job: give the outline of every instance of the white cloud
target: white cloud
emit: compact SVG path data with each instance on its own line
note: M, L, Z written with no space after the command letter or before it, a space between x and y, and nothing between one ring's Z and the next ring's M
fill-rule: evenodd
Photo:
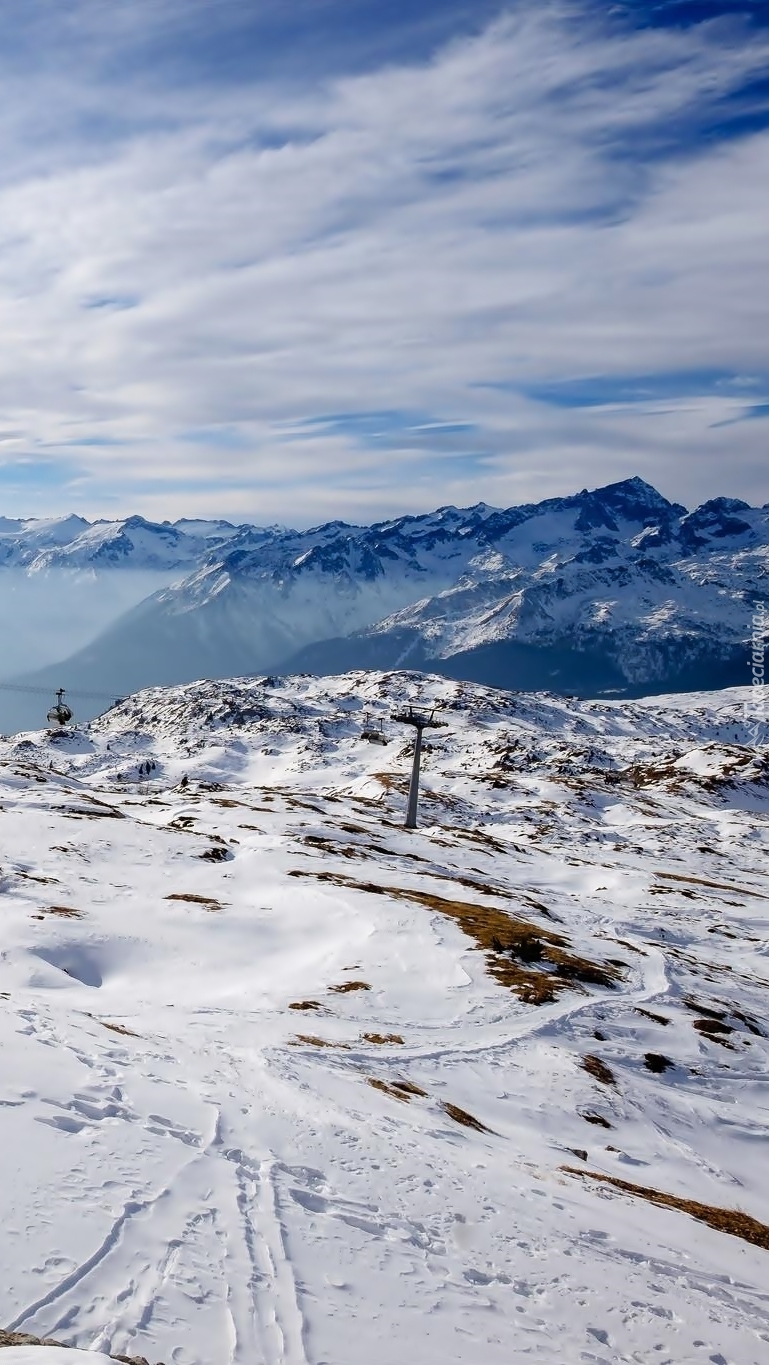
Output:
M688 503L718 491L761 496L765 421L717 425L736 413L734 397L671 400L666 404L563 410L524 396L528 387L580 377L701 370L767 375L769 134L653 156L644 150L768 65L769 44L738 29L706 24L694 31L609 32L557 5L529 8L416 68L388 69L310 89L303 95L255 86L195 99L189 88L154 97L151 132L143 121L127 138L70 149L61 166L12 177L0 191L0 425L20 433L27 455L79 468L65 495L87 513L129 506L161 516L200 511L298 521L334 514L367 516L445 501L518 501L638 472ZM463 439L413 437L408 418L392 424L391 445L366 443L353 431L302 426L320 415L387 411L474 425ZM0 135L17 154L24 109ZM49 484L37 501L56 511L64 492ZM101 86L76 97L94 109L110 97ZM29 512L29 484L13 497ZM34 84L19 99L40 99Z

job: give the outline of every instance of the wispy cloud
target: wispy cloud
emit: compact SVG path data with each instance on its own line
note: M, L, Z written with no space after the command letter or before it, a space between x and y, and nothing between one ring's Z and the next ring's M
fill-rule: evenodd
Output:
M520 4L478 33L357 74L313 76L300 91L288 70L218 83L186 69L177 82L155 80L150 56L180 22L179 7L158 5L153 28L139 31L128 7L85 5L90 65L68 74L41 58L0 128L0 309L0 423L21 435L24 456L45 465L60 458L80 508L109 511L119 504L165 515L201 511L307 521L329 510L355 517L444 501L513 501L639 471L685 502L723 490L728 454L728 491L754 498L764 492L763 423L733 421L767 398L769 132L703 138L731 99L760 114L757 80L769 70L769 34L738 21L665 29L609 25L588 6ZM61 141L38 146L34 111L46 93L61 111ZM106 74L121 36L112 19L121 10L129 74L115 75L117 110ZM54 505L44 482L40 504Z

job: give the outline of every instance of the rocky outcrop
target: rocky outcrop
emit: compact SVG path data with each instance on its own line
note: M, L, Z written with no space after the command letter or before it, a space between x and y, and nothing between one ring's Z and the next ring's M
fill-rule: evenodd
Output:
M65 1347L69 1344L50 1338L43 1338L27 1333L0 1329L0 1347L25 1346L40 1346ZM121 1362L125 1365L151 1365L145 1357L117 1354L106 1358ZM163 1365L162 1361L157 1365Z

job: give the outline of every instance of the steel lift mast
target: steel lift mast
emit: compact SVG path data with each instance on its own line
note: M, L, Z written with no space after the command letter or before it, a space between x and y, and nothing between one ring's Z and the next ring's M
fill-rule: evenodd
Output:
M447 723L434 719L434 708L429 712L416 710L410 705L408 710L393 715L393 721L413 726L416 732L415 736L412 769L409 790L405 828L414 830L417 826L417 818L420 769L423 731L427 728L442 728Z

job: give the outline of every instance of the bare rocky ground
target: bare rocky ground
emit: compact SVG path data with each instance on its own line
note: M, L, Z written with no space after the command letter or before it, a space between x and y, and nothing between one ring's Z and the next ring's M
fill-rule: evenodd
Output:
M49 1346L65 1348L68 1344L51 1338L41 1338L32 1334L21 1332L7 1331L0 1328L0 1348L19 1346ZM108 1358L122 1362L123 1365L149 1365L147 1358L140 1356L113 1355ZM163 1365L162 1361L157 1365Z

